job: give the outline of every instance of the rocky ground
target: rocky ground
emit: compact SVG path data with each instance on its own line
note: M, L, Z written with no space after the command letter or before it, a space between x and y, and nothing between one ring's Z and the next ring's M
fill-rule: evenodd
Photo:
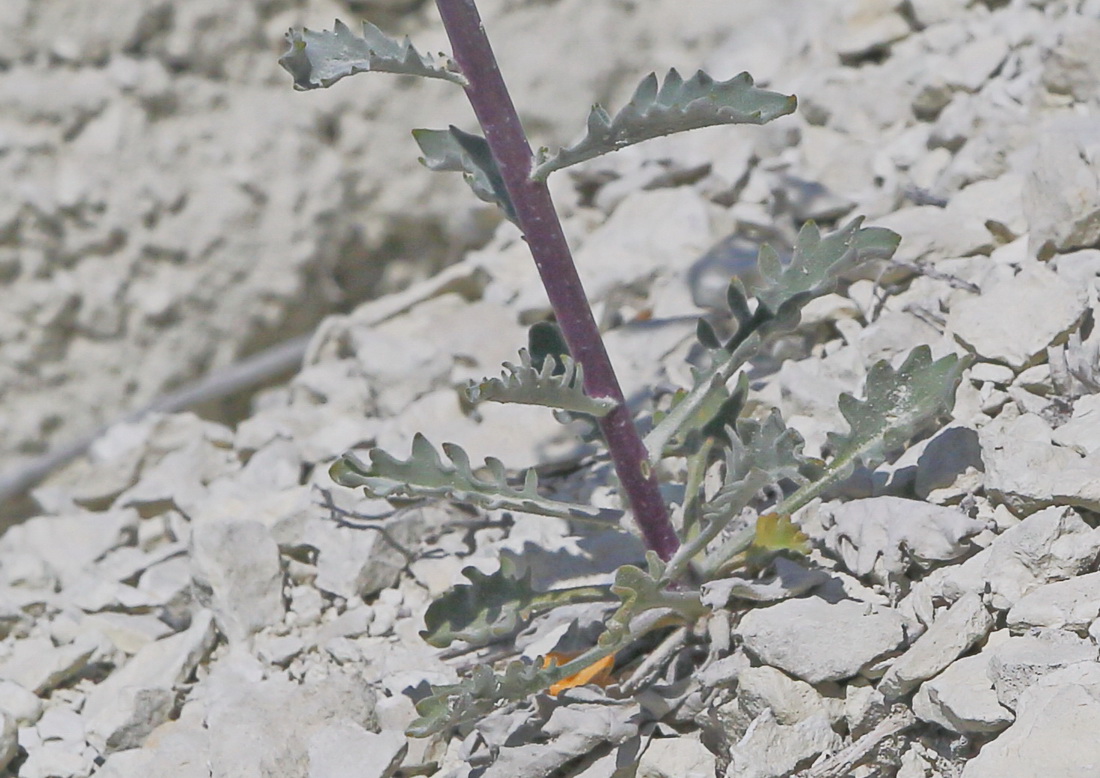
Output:
M760 241L786 247L805 218L830 228L859 213L903 235L896 262L859 272L808 310L799 332L776 344L752 374L759 407L778 407L815 455L844 421L835 407L840 392L858 392L876 360L899 362L915 346L974 355L948 423L885 467L861 474L794 517L814 542L812 588L758 607L721 603L705 628L664 645L648 685L633 690L629 676L503 709L462 730L416 740L404 736L426 684L452 682L480 663L544 652L566 625L543 622L491 654L440 653L420 640L424 608L472 565L487 573L509 558L540 586L605 581L618 565L641 559L641 544L625 532L586 532L559 521L436 503L398 509L331 484L326 467L346 449L376 445L403 455L416 431L517 468L550 463L547 486L602 504L615 504L600 465L569 468L584 452L548 413L505 406L464 407L458 389L512 359L547 306L522 242L449 177L417 169L408 127L470 122L460 97L439 86L363 76L322 94L295 94L273 64L285 26L372 14L433 49L446 47L430 4L152 3L49 4L24 0L0 8L17 35L0 55L0 162L12 189L0 202L0 332L3 462L9 468L263 347L312 330L298 373L243 403L146 416L111 426L84 457L34 491L37 514L0 536L0 765L19 778L89 776L634 776L997 778L1098 775L1100 762L1100 334L1094 324L1100 281L1100 3L830 0L674 3L486 2L487 24L537 143L569 140L593 97L618 105L649 68L702 66L721 79L747 68L761 85L799 95L799 113L763 128L717 128L636 147L556 177L554 192L624 387L644 406L649 388L687 384L695 316L716 311L730 273L749 274Z

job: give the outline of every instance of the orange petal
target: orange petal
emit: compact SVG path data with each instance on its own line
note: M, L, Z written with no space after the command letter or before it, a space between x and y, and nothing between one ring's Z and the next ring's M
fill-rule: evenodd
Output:
M549 693L555 696L564 690L588 684L595 684L603 687L613 682L611 672L614 662L614 654L610 654L575 673L555 683L549 687ZM551 652L543 659L544 667L548 667L552 659L560 665L564 664L574 658L555 652Z

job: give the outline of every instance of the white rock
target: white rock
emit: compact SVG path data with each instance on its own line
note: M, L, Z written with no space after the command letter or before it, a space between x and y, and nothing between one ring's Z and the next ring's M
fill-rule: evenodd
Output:
M1049 508L1031 515L996 538L989 547L957 567L943 570L939 586L942 595L953 601L966 592L990 592L989 605L998 610L1007 610L1028 592L1042 584L1075 576L1090 568L1100 553L1100 534L1088 526L1071 508Z
M1012 722L1014 717L1011 711L1000 704L988 674L991 652L984 651L979 654L957 660L936 677L922 684L913 698L913 711L920 719L937 724L948 730L963 734L997 732Z
M273 778L299 778L308 774L310 760L309 747L312 735L337 720L349 721L369 731L377 727L374 712L375 693L363 678L338 672L317 680L307 679L301 685L276 676L258 681L251 673L240 674L233 669L211 675L202 685L207 701L205 727L219 736L210 739L208 755L210 773L219 778L250 775L267 775Z
M1093 122L1070 118L1055 122L1039 133L1034 159L1024 192L1024 205L1029 225L1029 249L1032 256L1048 260L1054 253L1094 246L1100 237L1100 133Z
M203 606L211 608L220 631L232 642L244 640L265 627L281 622L285 612L283 597L283 578L278 547L265 526L255 521L214 521L201 523L193 528L191 550L192 576L196 597Z
M172 628L164 622L150 614L132 614L112 612L103 612L86 617L81 623L82 628L98 630L104 634L116 648L128 654L133 654L149 643L172 633Z
M191 564L188 558L181 556L164 561L149 568L139 578L137 588L148 597L153 606L161 608L160 615L167 622L174 625L185 624L190 615L191 601Z
M914 18L921 27L927 27L936 23L951 20L959 14L959 0L910 0L910 6Z
M948 426L933 435L920 449L916 477L913 486L916 495L923 500L939 490L951 489L967 481L967 474L983 469L980 440L976 431L967 426Z
M1015 173L1007 173L994 179L978 181L967 186L952 196L947 207L949 211L958 215L960 219L980 220L991 233L1001 242L1010 243L1028 231L1022 203L1023 177ZM959 63L951 63L957 67Z
M70 709L57 707L48 709L39 720L36 725L39 737L44 742L52 740L59 740L73 742L78 742L83 746L85 731L81 715Z
M152 770L150 766L154 759L154 753L150 750L137 748L114 752L107 757L96 774L100 778L129 778L129 776L140 775L149 778L160 778L163 774ZM199 776L193 776L181 771L171 775L177 775L181 778L199 778ZM208 778L208 771L200 778Z
M1100 614L1100 572L1094 572L1065 580L1052 582L1038 587L1025 594L1008 612L1006 626L1017 633L1033 628L1062 629L1079 633L1087 630Z
M94 752L75 752L56 742L51 742L33 750L20 768L19 776L29 778L84 778L92 774L94 767Z
M1053 445L1053 430L1046 421L1032 412L1014 417L1003 414L979 432L986 475L985 488L991 497L1006 504L1017 514L1026 514L1051 505L1072 505L1095 511L1100 509L1100 481L1095 475L1100 467L1100 460L1095 456L1082 456L1072 448Z
M879 683L878 690L889 699L900 697L925 680L939 673L970 648L988 635L993 626L993 618L977 594L969 593L959 599L936 618L926 632L900 657L893 663Z
M10 527L0 539L0 553L7 558L15 555L36 557L44 561L50 571L66 584L79 578L88 566L114 548L125 545L136 531L139 518L137 511L127 509L96 513L88 512L62 516L37 517Z
M38 694L44 694L83 670L96 652L101 649L101 637L95 633L85 633L72 643L55 647L50 639L32 638L16 642L9 656L0 663L0 679L6 679Z
M1092 43L1100 33L1100 22L1093 13L1083 9L1076 14L1066 14L1052 31L1057 34L1049 36L1043 50L1042 83L1050 91L1056 94L1070 96L1076 100L1085 103L1095 99L1095 92L1092 88L1100 74L1100 60Z
M766 608L751 610L744 616L736 630L743 640L746 648L765 663L812 684L856 676L863 668L899 646L905 639L902 617L895 611L852 601L844 601L834 604L812 597L785 601Z
M947 327L962 344L985 359L1004 363L1018 371L1033 364L1044 354L1047 347L1075 328L1087 309L1087 297L1084 290L1070 285L1053 272L1041 266L1028 266L1015 277L983 291L982 295L954 304L948 317ZM1028 317L1007 317L1004 311L1029 311Z
M737 699L743 712L749 716L746 725L753 720L766 708L771 710L780 725L790 726L818 714L824 714L832 721L840 718L842 707L839 700L827 699L810 684L790 677L773 667L761 666L744 669L737 677Z
M87 724L89 742L102 752L137 747L151 731L171 714L174 704L174 687L185 681L199 663L206 659L215 641L213 617L209 611L200 611L195 615L191 626L187 631L150 643L133 656L121 669L117 670L91 691L83 709Z
M986 528L984 523L970 518L958 510L889 496L883 496L851 501L823 507L819 515L826 531L825 546L839 555L848 569L855 575L872 575L876 580L883 581L902 575L914 563L926 565L931 562L947 561L965 554L971 546L966 540Z
M18 729L18 724L15 716L5 710L0 710L0 770L4 770L18 753L19 744L17 735Z
M338 719L312 733L308 742L309 778L342 778L353 775L363 778L391 778L400 765L408 749L408 740L402 733L390 730L377 733L369 732L352 721Z
M636 774L637 778L712 778L716 770L716 757L700 741L698 736L686 736L652 740L639 759Z
M43 705L39 697L19 684L9 680L0 680L0 711L10 716L18 726L24 727L32 725L42 716Z
M840 26L835 44L838 54L844 58L854 58L882 48L908 35L910 31L909 25L897 10L896 6L888 0L852 0L843 5L843 20Z
M1071 448L1080 454L1086 456L1100 450L1100 394L1092 394L1080 397L1074 401L1073 414L1070 420L1053 430L1051 437L1052 442L1062 447Z
M1017 701L1022 693L1044 675L1079 662L1096 661L1098 657L1098 648L1089 641L1078 639L1066 633L1051 633L1050 637L1028 635L1013 637L992 649L989 668L989 675L1000 703L1009 709L1017 710Z
M832 729L828 719L824 714L818 714L791 726L779 725L769 710L765 710L753 721L745 735L730 751L730 761L725 778L780 778L807 766L821 753L838 749L842 740Z
M416 541L425 524L422 510L403 510L390 518L377 522L378 529L339 526L330 520L315 518L308 524L303 539L304 543L317 549L317 576L315 584L318 589L349 599L368 596L391 586L409 560L400 550L415 547Z
M933 261L963 257L987 252L994 247L993 239L981 220L972 214L961 216L957 213L933 206L913 206L904 208L876 220L876 224L893 230L903 237L895 256L898 259L906 262Z
M1094 735L1100 725L1100 682L1095 671L1097 663L1085 663L1054 672L1022 693L1018 701L1016 721L995 740L984 747L976 757L965 765L961 778L1033 778L1037 776L1058 776L1066 778L1092 778L1100 769L1100 741Z

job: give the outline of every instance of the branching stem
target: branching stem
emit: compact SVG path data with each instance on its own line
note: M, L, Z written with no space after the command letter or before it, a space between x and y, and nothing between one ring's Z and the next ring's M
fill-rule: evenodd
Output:
M517 222L529 246L559 326L574 359L584 367L584 388L591 397L613 399L618 405L599 422L619 478L647 546L667 561L680 546L656 480L647 462L648 453L630 415L577 272L546 184L530 180L533 156L515 108L498 67L475 4L474 0L435 0L453 49L453 56L468 83L465 90L488 143L514 208Z

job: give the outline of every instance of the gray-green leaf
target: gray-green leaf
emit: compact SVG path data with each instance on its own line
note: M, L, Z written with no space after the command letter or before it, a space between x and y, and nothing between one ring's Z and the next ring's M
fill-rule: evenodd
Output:
M810 300L834 290L840 274L863 261L890 257L901 239L895 232L882 228L863 228L861 216L823 239L812 221L800 231L790 264L783 266L774 251L765 245L759 255L761 279L752 289L759 305L750 318L744 311L739 312L740 328L724 349L711 350L712 366L694 373L694 385L647 435L645 441L651 463L656 463L665 453L670 442L686 438L692 430L709 422L708 408L718 409L725 392L725 384L743 364L754 356L769 336L792 329L800 322L801 310Z
M743 73L727 81L717 82L701 70L686 81L672 68L659 88L656 74L652 73L643 80L626 106L613 117L601 106L594 105L588 117L587 135L577 143L554 154L543 148L538 153L532 176L534 180L543 181L554 171L645 140L702 127L724 124L762 124L795 111L795 97L756 88L750 75Z
M485 645L515 632L533 616L556 607L573 603L611 601L609 587L590 586L540 592L531 587L531 575L517 576L514 562L506 557L501 559L500 571L486 575L474 567L467 567L461 572L471 583L456 585L429 605L425 613L425 629L419 634L431 646L444 648L459 640L475 646Z
M832 291L839 276L861 262L891 257L900 242L900 236L886 228L862 228L863 217L857 217L835 232L823 238L813 221L807 222L799 232L790 263L784 267L771 247L766 245L761 250L758 262L761 278L750 290L758 302L772 312L779 313L782 307L790 301L797 300L803 305L809 299Z
M485 139L480 136L468 133L452 125L448 130L416 129L412 134L424 155L420 161L432 171L451 171L463 173L464 179L479 199L499 206L509 220L515 222L515 211L494 158Z
M835 483L849 476L858 462L871 469L883 461L891 451L897 450L925 426L951 410L958 385L971 358L951 354L933 362L929 346L923 345L912 350L902 365L895 371L888 361L882 360L871 367L866 378L863 401L844 393L839 399L839 408L851 428L847 435L829 433L828 442L835 453L821 477L784 500L777 510L789 515Z
M369 495L380 498L400 500L443 497L489 509L507 509L559 518L599 522L603 524L618 522L622 515L621 511L558 501L542 496L538 490L538 478L532 468L523 474L523 486L517 489L509 485L505 465L495 458L487 458L485 464L490 476L482 479L473 473L468 455L460 446L443 443L443 450L450 462L445 462L427 439L419 433L414 437L410 459L403 461L377 448L370 452L371 465L367 465L349 453L331 465L330 474L334 482L347 487L363 487Z
M333 31L315 31L303 28L293 28L286 35L290 48L279 60L279 64L292 75L296 90L308 90L328 87L345 77L356 73L372 71L413 75L446 80L465 86L466 81L449 58L443 56L435 57L420 53L407 38L400 42L387 36L375 26L363 21L361 37L357 36L342 22L336 21Z
M504 403L516 403L541 405L573 412L586 414L600 418L610 412L616 405L615 401L608 398L592 398L585 394L583 388L583 367L567 356L562 357L564 372L555 375L558 363L556 359L548 358L544 360L541 369L536 368L528 351L521 348L519 365L508 362L504 363L505 372L498 378L489 378L470 384L466 390L467 398L473 403L489 400Z
M522 659L510 662L502 675L495 674L489 665L477 664L468 677L455 684L431 687L432 694L416 703L416 709L420 717L408 727L407 734L414 737L424 737L466 722L480 720L497 708L543 690L569 673L565 668L556 666L544 669L531 661Z

